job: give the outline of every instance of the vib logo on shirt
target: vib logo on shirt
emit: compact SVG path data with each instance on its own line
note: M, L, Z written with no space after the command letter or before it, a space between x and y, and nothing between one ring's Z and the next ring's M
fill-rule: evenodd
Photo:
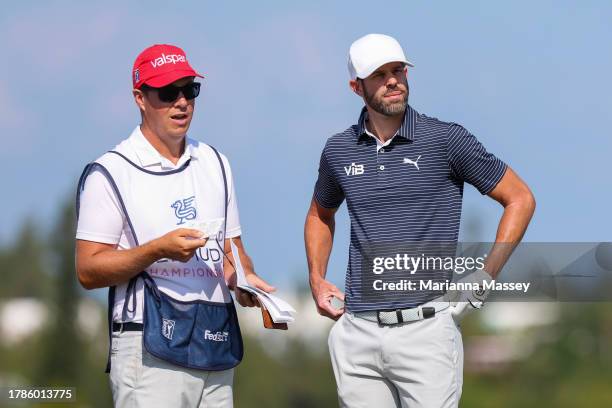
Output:
M184 224L186 220L192 220L196 218L197 213L195 207L193 207L193 202L196 196L192 196L187 198L180 200L175 201L171 206L174 210L175 215L178 219L177 225Z
M346 166L345 165L344 170L347 175L359 175L364 174L365 169L363 164L355 164L353 161L350 166Z

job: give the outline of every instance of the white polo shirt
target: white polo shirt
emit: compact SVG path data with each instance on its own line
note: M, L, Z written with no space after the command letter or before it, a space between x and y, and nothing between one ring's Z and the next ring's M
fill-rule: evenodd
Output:
M94 170L86 179L80 198L80 207L76 239L117 245L118 250L130 249L136 246L118 198L108 180L100 171ZM137 165L148 171L158 172L179 169L190 159L202 170L197 172L195 183L206 184L205 177L218 176L220 164L216 156L210 147L187 137L184 153L175 165L161 155L148 141L141 132L140 127L136 128L128 138L112 149L122 154ZM219 301L219 297L229 296L226 289L221 293L210 294L201 286L202 279L193 271L193 277L189 276L177 283L163 276L165 270L163 264L154 264L148 270L149 274L161 280L160 288L173 297L182 300L191 300L198 299ZM231 170L226 157L221 155L226 171L228 187L227 229L226 238L233 238L241 235L237 203ZM113 310L113 321L121 321L122 310L127 283L117 285ZM143 299L142 280L138 281L136 292L137 304L134 312L130 313L126 321L142 322L142 311ZM207 203L223 203L224 194L216 192L214 197L208 196L196 205L206 213ZM195 257L186 264L185 270L198 271ZM209 240L203 250L217 247L213 240ZM169 225L170 231L181 226Z

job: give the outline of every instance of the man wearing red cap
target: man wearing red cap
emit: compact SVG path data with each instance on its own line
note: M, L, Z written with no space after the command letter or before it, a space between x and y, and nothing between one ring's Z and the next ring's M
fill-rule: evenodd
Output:
M209 370L197 369L188 364L177 365L153 356L143 345L143 332L149 336L144 316L149 316L144 305L146 299L142 274L150 276L162 293L183 304L199 303L216 305L231 304L231 296L228 289L234 285L233 268L223 268L231 237L237 247L250 284L268 292L274 289L254 273L252 264L242 245L236 198L230 166L226 158L211 147L187 137L200 87L194 77L202 77L190 65L183 50L173 45L155 45L146 49L137 57L132 71L133 95L141 114L141 123L129 137L87 167L80 182L77 202L78 220L76 239L76 264L79 281L87 289L109 287L109 316L111 347L108 367L115 406L220 407L232 406L233 368ZM201 330L203 341L210 343L213 350L229 338L225 331L216 332L194 323L194 332ZM178 336L178 322L170 319L148 324L160 324L161 335L170 342ZM236 298L242 306L255 306L253 300L246 293L236 290ZM242 356L242 344L239 340L240 346L238 362Z

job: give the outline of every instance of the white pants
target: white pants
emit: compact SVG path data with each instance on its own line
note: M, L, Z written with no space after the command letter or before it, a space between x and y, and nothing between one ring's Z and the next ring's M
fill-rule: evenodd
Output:
M433 318L391 326L381 326L377 323L361 319L347 312L335 323L330 332L328 341L333 368L337 385L340 406L353 408L388 407L430 408L457 407L461 396L463 377L463 347L461 334L450 313L450 309L446 309L436 314Z
M113 333L111 349L111 368L110 377L114 406L119 408L170 407L176 408L183 407L217 407L224 408L233 406L232 386L233 382L233 369L221 371L206 371L190 369L177 366L156 358L142 348L142 332Z

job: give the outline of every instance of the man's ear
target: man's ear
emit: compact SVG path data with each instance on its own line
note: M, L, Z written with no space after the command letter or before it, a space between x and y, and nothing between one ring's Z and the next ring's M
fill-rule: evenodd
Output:
M363 97L363 83L360 79L356 79L354 80L350 80L349 83L350 88L358 95L362 97Z
M141 111L145 111L144 95L142 90L137 89L133 89L133 94L135 102Z

